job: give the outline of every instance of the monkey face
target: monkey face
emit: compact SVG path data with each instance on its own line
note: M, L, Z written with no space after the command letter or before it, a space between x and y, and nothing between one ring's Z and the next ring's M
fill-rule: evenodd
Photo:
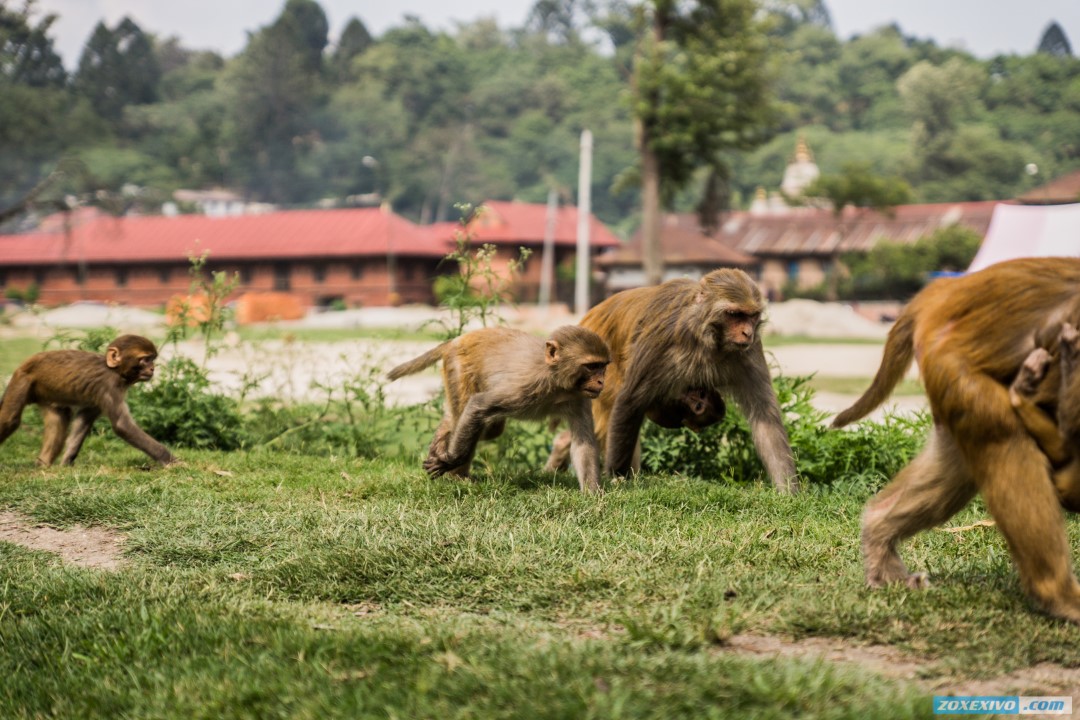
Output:
M156 356L152 355L148 355L139 358L132 370L136 375L133 382L148 381L153 378L155 370L155 362Z
M719 347L723 349L740 351L745 350L753 344L761 317L759 312L752 312L738 308L729 308L722 311L718 320L714 325L714 329Z
M581 376L578 386L579 390L587 397L591 399L597 398L603 389L605 375L607 362L593 362L584 364L581 366Z
M129 385L142 381L150 380L154 373L154 362L157 356L156 346L149 340L143 337L134 335L123 335L112 342L107 349L105 358L107 366L117 371L124 381Z

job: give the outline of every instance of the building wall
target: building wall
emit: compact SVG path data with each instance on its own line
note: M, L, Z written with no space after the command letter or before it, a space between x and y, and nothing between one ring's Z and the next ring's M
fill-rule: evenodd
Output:
M436 259L403 257L395 260L395 281L391 284L385 258L358 258L280 263L264 261L248 263L237 262L208 265L207 272L222 271L240 276L236 292L265 292L279 290L295 294L305 306L316 306L339 300L350 306L381 306L404 303L434 303L433 282L438 273L443 271ZM164 306L172 296L188 294L192 280L187 262L144 266L115 264L94 266L82 270L72 265L34 267L0 268L0 290L13 289L23 293L34 284L38 289L38 302L49 307L81 301L111 302L142 307Z
M826 281L829 264L828 260L815 257L792 258L788 257L772 257L763 259L760 283L767 296L774 299L783 299L785 289L792 283L799 289L808 289L817 287Z

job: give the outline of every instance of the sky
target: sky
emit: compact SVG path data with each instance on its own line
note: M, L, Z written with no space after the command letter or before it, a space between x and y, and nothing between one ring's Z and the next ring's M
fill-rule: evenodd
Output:
M1080 55L1080 0L825 0L838 35L844 39L896 21L906 34L935 41L939 45L964 49L983 59L999 53L1031 54L1049 23L1056 20L1064 30L1076 55ZM92 28L103 19L110 28L127 14L144 30L164 37L177 36L189 49L211 49L232 57L246 45L247 35L272 22L284 7L284 0L190 0L164 2L160 0L36 0L36 10L60 15L50 34L67 68L74 68ZM495 18L501 27L521 26L536 0L384 0L380 3L361 0L318 0L330 23L332 41L351 17L358 17L374 36L402 23L405 15L416 15L428 28L452 30L455 22L469 22L481 18Z

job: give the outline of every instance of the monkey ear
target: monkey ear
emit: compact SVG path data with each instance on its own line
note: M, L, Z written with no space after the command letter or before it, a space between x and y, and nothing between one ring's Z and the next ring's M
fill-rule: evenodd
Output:
M556 363L560 360L558 354L560 349L558 341L552 340L547 340L545 344L545 357L547 364L551 365Z
M120 366L122 358L121 352L117 347L112 346L107 349L106 356L106 363L109 368L116 368Z

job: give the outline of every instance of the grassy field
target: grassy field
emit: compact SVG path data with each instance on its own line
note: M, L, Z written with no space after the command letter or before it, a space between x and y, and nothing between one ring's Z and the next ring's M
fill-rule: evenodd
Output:
M927 592L864 589L856 535L866 491L812 489L798 498L779 497L763 484L725 485L677 476L645 476L613 486L601 497L582 496L569 475L487 473L474 482L426 479L418 464L272 452L180 452L186 464L164 470L146 470L144 457L107 435L92 436L75 468L38 470L32 464L41 432L30 423L0 449L0 507L61 528L77 524L111 527L126 535L126 565L114 572L76 568L47 553L0 542L0 718L615 718L899 718L932 716L929 680L987 678L1043 661L1080 667L1080 629L1037 615L1023 597L1000 535L994 529L924 533L904 546L910 566L930 573L936 586ZM841 638L850 646L884 643L922 663L918 680L896 680L857 663L751 656L731 650L731 638L744 635ZM974 523L985 514L977 504L953 520L954 526ZM1080 521L1068 525L1074 547L1080 540Z

